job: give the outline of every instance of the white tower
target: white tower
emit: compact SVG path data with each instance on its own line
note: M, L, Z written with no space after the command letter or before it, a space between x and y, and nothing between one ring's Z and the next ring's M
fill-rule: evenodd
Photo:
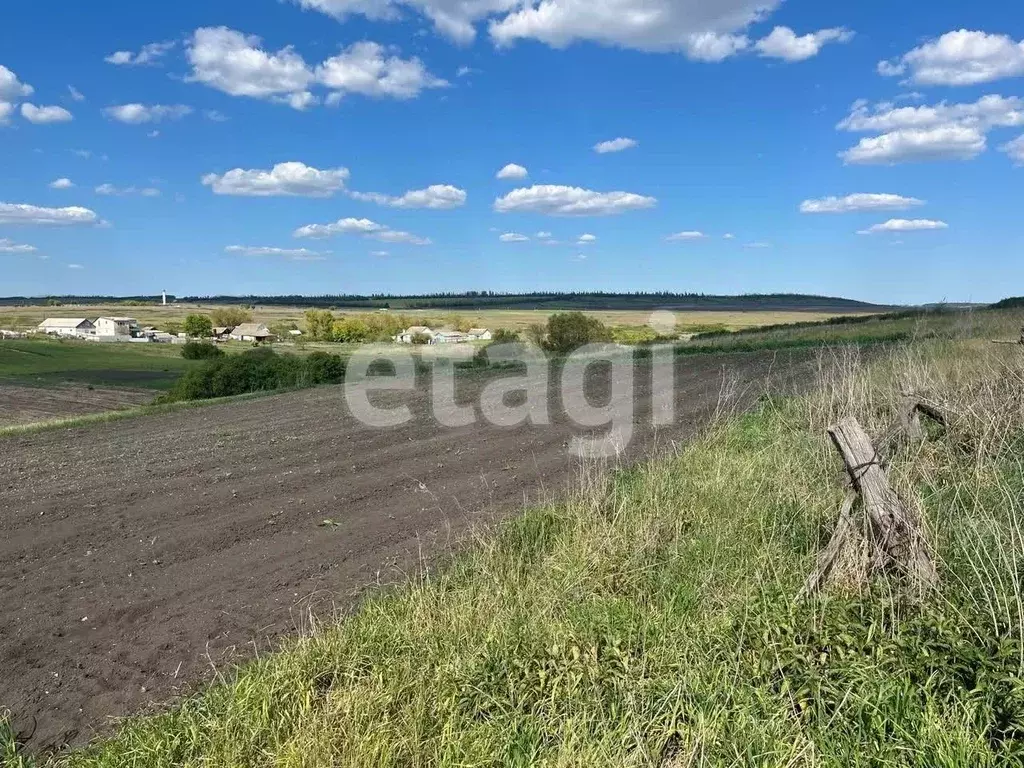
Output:
M167 304L167 295L165 290L162 294L162 303L165 307Z

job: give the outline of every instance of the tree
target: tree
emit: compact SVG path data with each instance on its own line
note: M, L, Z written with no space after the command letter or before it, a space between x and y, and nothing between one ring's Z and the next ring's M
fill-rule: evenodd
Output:
M189 337L198 338L206 338L213 335L213 322L210 317L204 315L194 314L190 314L185 319L183 326L183 330Z
M560 354L566 354L585 345L595 343L608 342L612 340L612 336L609 330L596 318L589 317L581 312L556 313L549 318L547 331L546 348Z
M493 343L497 344L510 343L514 343L519 341L519 334L515 331L503 328L498 328L493 334Z
M252 322L252 313L241 307L221 307L213 310L211 314L213 325L217 327L227 327L234 328L245 323Z
M410 340L413 345L428 345L430 342L430 336L422 332L414 333Z
M334 341L334 324L335 320L334 316L330 311L311 309L305 312L306 325L308 334L311 340L318 341Z

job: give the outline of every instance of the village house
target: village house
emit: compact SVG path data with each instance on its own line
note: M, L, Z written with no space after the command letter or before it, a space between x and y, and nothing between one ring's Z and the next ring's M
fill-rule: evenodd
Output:
M249 342L266 342L274 336L265 324L259 323L245 323L240 325L230 332L230 338L233 340Z
M468 332L470 339L476 341L489 341L493 339L493 334L489 329L477 328L471 328Z
M47 318L36 328L37 332L58 336L81 338L94 335L96 330L95 324L87 319L83 318Z
M412 326L397 336L395 340L400 343L411 344L416 336L426 336L430 345L467 343L472 341L491 340L494 335L487 329L477 328L465 333L450 328L435 330L425 326Z
M404 331L395 338L399 343L412 344L415 336L424 336L431 340L430 344L435 334L433 330L425 326L412 326Z
M95 324L96 335L100 337L125 337L130 338L136 336L141 330L136 319L128 317L99 317Z

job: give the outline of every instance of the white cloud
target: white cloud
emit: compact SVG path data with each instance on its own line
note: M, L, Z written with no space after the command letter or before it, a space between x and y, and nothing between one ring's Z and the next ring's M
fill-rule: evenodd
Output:
M229 118L218 110L204 110L204 116L209 120L215 122L225 122L229 120Z
M735 239L735 235L731 233L727 233L723 235L723 239L729 240L733 240Z
M527 178L528 174L528 170L523 166L513 163L505 166L497 173L496 178L500 180L519 180Z
M155 65L171 50L175 47L176 41L158 42L145 45L137 54L127 51L118 51L104 58L107 63L123 66L138 66Z
M375 42L363 41L354 44L340 54L328 59L318 66L315 73L317 81L332 91L328 103L336 103L347 93L356 93L367 96L409 99L418 96L424 89L448 87L448 82L429 73L420 58L402 59L394 55L388 56L383 46Z
M192 68L189 81L203 83L231 95L265 99L285 103L298 110L306 110L320 101L311 90L318 85L328 89L327 104L337 104L349 93L381 98L409 99L418 96L424 89L446 87L448 82L431 74L419 58L402 59L378 43L367 41L357 42L315 67L311 66L290 45L276 52L263 51L260 38L223 27L196 29L185 51Z
M548 240L552 239L553 235L551 232L544 231L536 232L536 238L540 240Z
M518 233L511 232L505 233L499 236L499 241L503 243L518 243L527 242L531 239L529 237Z
M1009 155L1016 165L1024 165L1024 135L1023 135L1003 145L1000 149Z
M781 4L781 0L632 0L451 0L291 0L305 8L318 10L341 20L352 14L359 14L375 20L397 20L403 18L403 10L410 9L430 19L439 32L459 42L470 42L476 37L478 24L487 21L491 39L499 45L509 45L521 39L533 39L560 49L580 40L636 50L680 52L695 60L720 61L749 47L749 38L741 33L750 25L765 18Z
M599 240L595 235L587 233L589 234L583 234L579 237L577 241L577 245L582 246L590 245L595 243Z
M916 198L884 193L857 193L841 197L832 196L819 199L805 200L800 207L800 211L805 214L842 213L883 210L904 210L914 207L924 205L924 201Z
M34 253L38 250L35 246L24 244L19 244L9 239L4 238L0 238L0 253L7 254L23 254Z
M185 105L162 105L158 104L148 105L137 103L132 103L107 108L103 110L104 114L113 119L123 123L136 125L150 123L156 123L166 120L175 120L180 119L192 113L192 108Z
M74 184L69 178L58 178L49 184L50 189L61 190L73 188Z
M202 184L210 187L216 194L254 197L295 196L325 198L342 189L350 174L348 169L343 167L321 170L306 165L300 162L286 162L275 165L271 170L247 170L236 168L222 175L208 174L202 177Z
M840 153L840 157L848 164L892 164L908 162L947 160L971 160L986 150L986 137L979 129L957 124L950 124L927 129L902 129L876 137L862 139L857 146Z
M69 111L59 106L37 106L31 103L25 103L21 105L21 114L25 119L34 124L49 124L67 122L71 121L73 117Z
M866 235L887 232L905 232L918 231L941 230L948 229L948 224L941 221L922 219L915 220L899 219L892 219L881 224L877 224L865 230L858 232L858 234Z
M781 59L788 62L804 61L817 55L826 44L833 42L845 43L853 38L854 32L844 28L830 28L799 36L790 28L778 25L768 36L758 41L754 46L760 56Z
M69 85L68 88L69 94L72 100L76 102L81 102L85 101L85 96L77 89L73 86Z
M264 256L279 257L295 261L321 261L326 259L326 255L331 252L318 252L303 248L295 249L289 249L273 247L258 247L233 245L225 247L225 253L253 257L260 257Z
M80 264L75 263L71 263L67 265L68 268L74 270L83 270L84 266Z
M161 195L160 190L153 187L140 188L133 186L122 188L117 187L108 183L96 186L95 193L106 196L130 196L137 195L145 197L157 197Z
M619 214L629 211L651 208L657 204L656 198L620 191L603 193L577 187L554 185L536 185L532 187L516 189L495 201L494 208L497 212L529 212L555 216L602 216Z
M615 153L634 148L638 146L638 142L631 138L620 137L613 140L600 142L593 147L594 151L599 154Z
M407 232L395 230L368 219L345 218L326 225L317 224L300 227L292 235L297 238L325 238L341 234L351 234L358 235L388 243L403 243L417 245L430 245L431 241L427 238L423 238Z
M259 47L261 42L259 37L244 34L226 27L197 28L187 46L186 54L193 71L188 80L202 83L231 95L287 101L307 93L314 80L314 74L300 55L291 46L269 54ZM293 107L301 102L292 100Z
M89 209L77 206L58 208L41 207L27 204L12 204L0 202L0 224L48 226L93 225L99 224L100 220L95 212Z
M5 125L9 123L9 120L15 109L14 104L8 102L0 101L0 125Z
M667 236L666 240L670 242L680 242L701 240L707 238L707 235L700 231L683 231Z
M467 199L467 193L463 190L450 185L433 185L425 189L410 191L399 197L390 196L377 193L350 192L350 196L355 199L366 202L371 202L390 207L408 209L417 209L448 210L463 206Z
M901 76L908 73L910 82L922 85L938 85L959 86L980 84L1004 78L1024 76L1024 41L1017 42L1007 35L1002 35L961 29L947 33L916 48L896 60L879 62L878 71L884 76Z
M32 87L19 81L14 72L0 64L0 101L5 102L17 102L32 95L35 91Z
M933 106L912 106L896 108L890 101L877 104L872 108L864 100L854 104L849 115L838 124L837 128L854 132L888 132L903 129L925 129L955 124L987 131L995 127L1024 126L1024 99L1017 97L1004 97L1000 95L987 95L972 103L949 104L945 101Z
M378 250L374 251L370 251L370 255L378 258L385 258L390 256L390 252L385 250Z

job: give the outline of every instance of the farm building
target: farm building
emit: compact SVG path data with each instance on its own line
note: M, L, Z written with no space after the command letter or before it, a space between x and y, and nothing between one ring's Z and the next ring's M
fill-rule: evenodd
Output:
M404 331L395 338L399 343L412 344L414 337L423 335L432 340L435 334L433 330L425 326L412 326Z
M99 317L95 324L96 335L102 337L134 337L141 331L138 322L134 318L126 317Z
M227 326L222 327L218 326L219 327L213 327L212 332L212 337L217 340L222 340L228 338L234 329L233 327Z
M230 338L234 340L252 342L263 342L271 339L273 335L267 326L261 323L244 323L230 332Z
M493 334L489 329L477 328L473 328L468 331L468 334L472 340L481 341L489 341L493 339Z
M37 328L37 332L58 336L77 337L93 336L97 330L95 324L84 318L47 318Z

